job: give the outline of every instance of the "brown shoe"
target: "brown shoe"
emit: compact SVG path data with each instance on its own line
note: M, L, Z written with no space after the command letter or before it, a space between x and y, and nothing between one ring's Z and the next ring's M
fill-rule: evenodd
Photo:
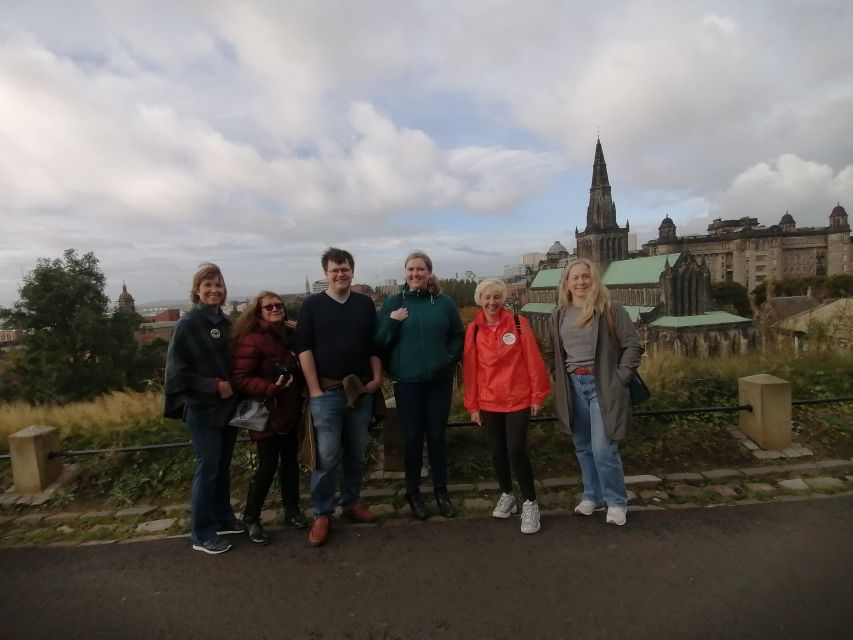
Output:
M331 528L331 521L329 516L322 515L315 518L310 528L308 537L309 545L314 546L319 546L325 543L329 535Z
M349 509L342 512L342 516L361 523L373 523L377 521L378 517L367 508L367 507L360 503L356 503Z

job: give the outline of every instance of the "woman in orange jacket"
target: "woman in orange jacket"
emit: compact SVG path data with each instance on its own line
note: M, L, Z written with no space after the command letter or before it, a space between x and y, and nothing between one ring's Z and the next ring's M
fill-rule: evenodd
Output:
M533 474L526 446L527 425L531 415L537 416L550 389L548 375L533 333L526 319L512 314L505 309L506 285L500 279L490 278L479 282L473 299L482 308L466 329L463 364L465 408L471 413L471 421L487 428L494 466L502 494L493 511L493 517L506 519L518 511L512 489L511 468L516 477L522 499L521 532L529 535L540 530L539 508L536 502Z

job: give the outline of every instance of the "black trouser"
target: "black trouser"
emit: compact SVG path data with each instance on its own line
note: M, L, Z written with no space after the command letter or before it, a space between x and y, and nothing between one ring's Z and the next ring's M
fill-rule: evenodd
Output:
M406 496L418 495L423 464L423 442L426 435L427 447L435 493L447 491L447 460L446 431L452 396L452 379L422 382L398 382L394 384L394 391L404 437L404 458L406 489Z
M244 520L253 521L258 520L277 469L282 492L282 505L286 511L299 509L299 469L297 460L298 446L298 428L293 428L287 434L270 436L256 441L257 447L258 466L250 482L244 515Z
M532 469L527 451L526 440L530 409L526 408L521 410L507 413L480 410L480 414L489 436L493 463L501 491L507 493L512 493L511 467L515 474L522 499L534 501L536 497Z

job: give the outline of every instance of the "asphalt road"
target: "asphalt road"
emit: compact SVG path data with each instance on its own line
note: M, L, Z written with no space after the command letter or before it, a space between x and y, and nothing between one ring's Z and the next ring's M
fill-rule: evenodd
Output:
M216 557L193 552L185 539L73 548L13 548L0 550L0 638L10 638L536 638L680 639L853 638L853 497L708 509L632 513L626 528L606 527L602 517L582 518L566 514L546 515L541 533L523 537L515 520L469 519L398 526L347 526L336 529L326 547L310 549L302 532L276 531L273 545L256 548L239 536L232 551Z

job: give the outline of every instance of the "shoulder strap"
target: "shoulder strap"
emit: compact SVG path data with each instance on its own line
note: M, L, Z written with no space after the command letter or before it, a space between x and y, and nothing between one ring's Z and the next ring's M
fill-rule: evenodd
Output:
M519 337L521 334L521 327L520 320L518 314L513 314L514 321Z
M473 339L475 343L479 332L479 325L475 323L473 333Z

